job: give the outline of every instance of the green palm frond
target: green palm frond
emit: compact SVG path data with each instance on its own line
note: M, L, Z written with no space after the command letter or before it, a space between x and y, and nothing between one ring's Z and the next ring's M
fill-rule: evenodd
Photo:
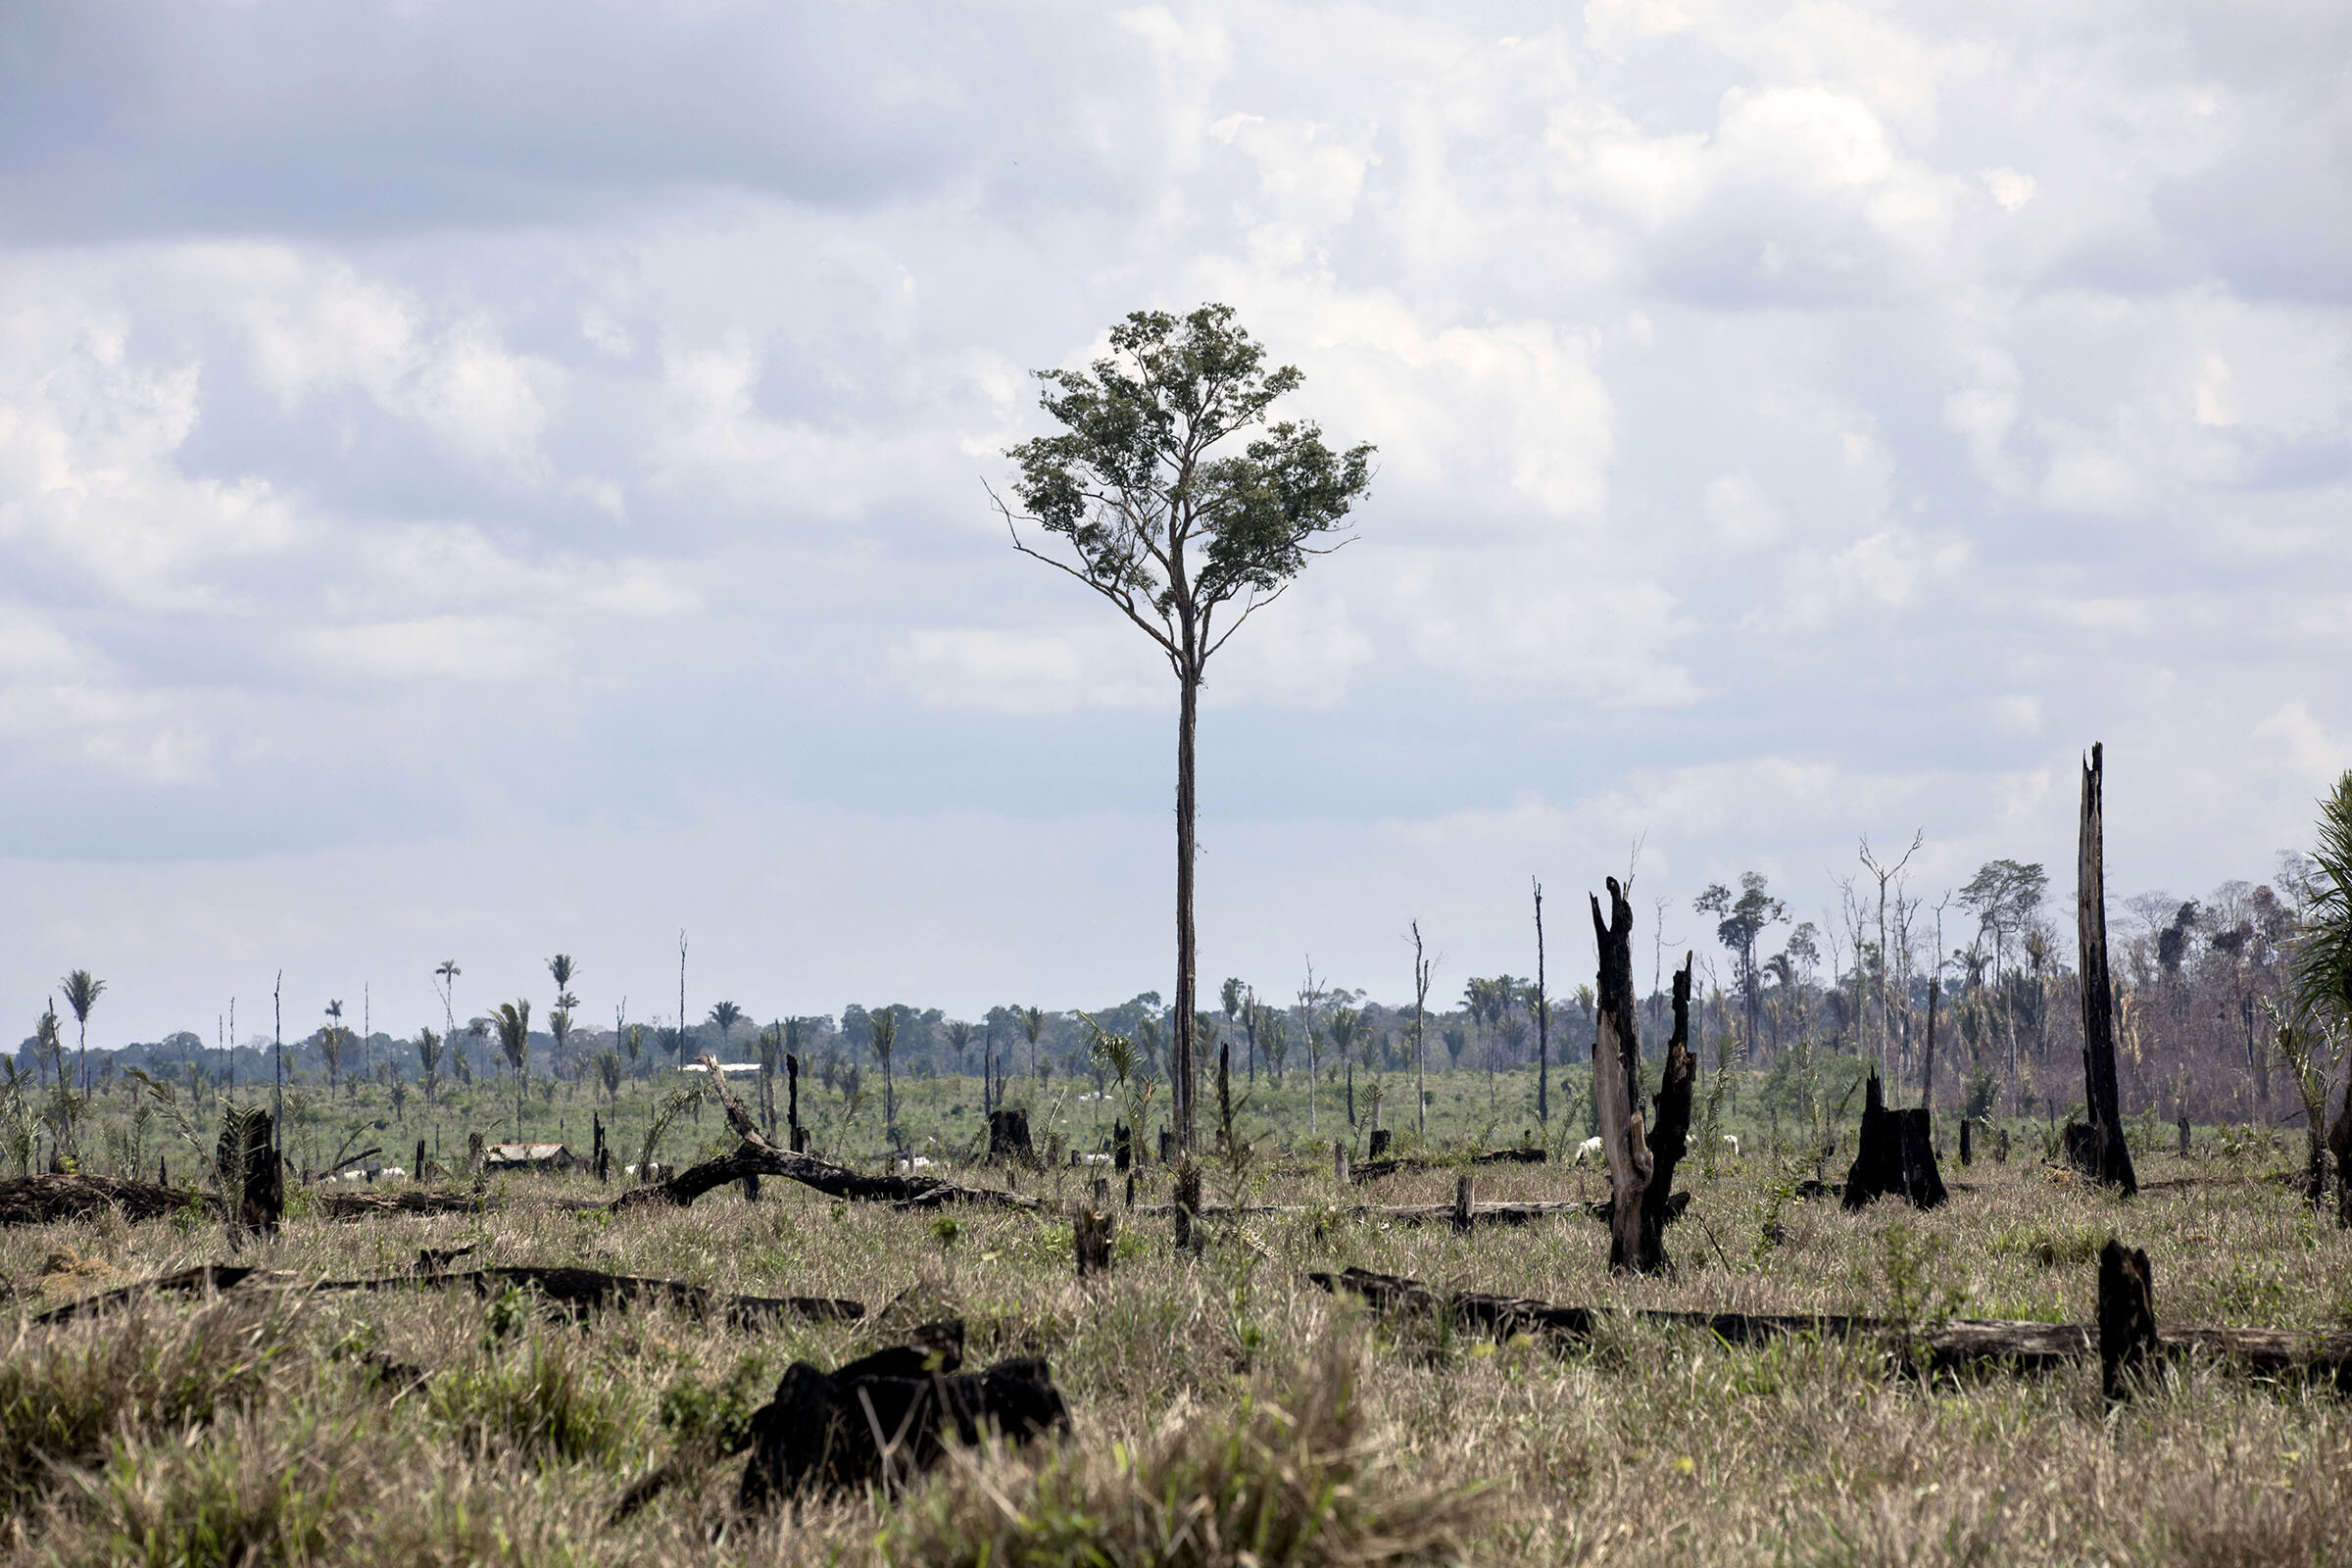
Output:
M2318 868L2318 891L2306 913L2304 928L2296 942L2295 975L2297 1004L2303 1010L2352 1026L2352 770L2347 770L2322 803L2313 857Z

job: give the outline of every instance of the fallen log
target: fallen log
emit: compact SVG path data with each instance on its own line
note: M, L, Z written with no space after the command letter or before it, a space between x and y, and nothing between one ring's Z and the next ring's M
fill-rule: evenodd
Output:
M267 1287L319 1294L467 1287L482 1296L509 1288L529 1289L552 1302L581 1312L659 1302L684 1310L700 1320L722 1315L733 1326L758 1328L790 1316L820 1320L853 1320L864 1317L863 1303L844 1298L722 1295L684 1282L612 1274L573 1267L498 1266L461 1272L444 1272L431 1266L405 1275L352 1280L305 1280L290 1272L227 1265L203 1265L68 1301L30 1319L38 1327L59 1324L157 1295L222 1294L240 1287Z
M318 1200L321 1210L328 1218L349 1221L393 1214L438 1215L482 1213L494 1206L487 1195L470 1191L409 1190L397 1193L365 1192L327 1193Z
M1350 1180L1359 1183L1383 1178L1399 1172L1446 1170L1474 1165L1508 1164L1541 1164L1547 1160L1546 1151L1541 1148L1514 1148L1460 1155L1411 1155L1370 1159L1351 1168Z
M973 1188L923 1174L868 1176L811 1154L779 1150L763 1136L753 1117L728 1092L712 1058L703 1058L710 1067L710 1081L730 1126L742 1140L733 1152L697 1164L661 1183L634 1188L606 1206L614 1213L652 1206L688 1206L706 1193L748 1176L771 1175L798 1182L834 1197L853 1200L892 1202L906 1208L931 1208L953 1203L975 1203L1033 1210L1043 1206L1035 1197L992 1189Z
M1766 1314L1586 1307L1471 1292L1440 1293L1412 1279L1350 1268L1338 1274L1314 1271L1308 1278L1327 1291L1355 1293L1382 1309L1450 1314L1455 1322L1501 1336L1537 1330L1586 1340L1611 1319L1702 1330L1733 1346L1747 1346L1795 1335L1826 1339L1885 1339L1906 1353L1916 1345L1938 1369L1988 1361L2038 1371L2103 1353L2100 1325L1960 1319L1926 1326L1871 1316L1818 1313ZM2154 1351L2165 1356L2204 1356L2256 1372L2332 1378L2340 1392L2352 1392L2352 1333L2337 1331L2180 1327L2154 1329ZM2132 1321L2125 1308L2110 1305L2105 1311L2122 1324ZM2138 1358L2119 1348L2115 1359L2128 1365Z
M1409 1224L1435 1223L1457 1224L1460 1216L1456 1203L1406 1205L1225 1204L1204 1201L1196 1212L1200 1218L1324 1216L1334 1218L1368 1219ZM1519 1224L1565 1215L1578 1215L1610 1221L1615 1210L1612 1198L1594 1200L1561 1200L1473 1203L1470 1213L1471 1223ZM1688 1207L1690 1194L1677 1191L1666 1203L1667 1219L1679 1218ZM1166 1216L1175 1213L1175 1204L1139 1204L1134 1210L1138 1215Z
M28 1225L86 1219L111 1206L127 1220L137 1222L172 1215L194 1203L210 1218L220 1218L226 1212L218 1197L192 1190L133 1179L74 1174L36 1174L0 1180L0 1226Z

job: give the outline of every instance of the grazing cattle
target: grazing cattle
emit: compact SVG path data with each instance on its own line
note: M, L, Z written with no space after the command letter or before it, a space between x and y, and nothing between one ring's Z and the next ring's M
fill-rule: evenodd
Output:
M1598 1160L1603 1157L1603 1140L1597 1136L1586 1139L1579 1149L1574 1163L1580 1166L1586 1163L1588 1159Z
M384 1166L377 1172L378 1176L383 1179L405 1179L408 1174L404 1167L394 1166Z
M935 1162L927 1156L915 1155L908 1159L900 1159L895 1163L898 1174L907 1174L934 1168Z

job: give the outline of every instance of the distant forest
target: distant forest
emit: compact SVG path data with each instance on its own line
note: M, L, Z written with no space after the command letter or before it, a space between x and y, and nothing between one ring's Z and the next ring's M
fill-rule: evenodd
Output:
M1934 1102L1942 1111L2061 1118L2082 1094L2081 1017L2070 895L2054 898L2046 866L1994 859L1960 888L1930 901L1865 844L1859 873L1841 886L1838 906L1809 918L1788 907L1759 873L1678 900L1634 890L1649 956L1644 1049L1663 1048L1673 937L1711 937L1697 955L1692 1045L1704 1071L1725 1067L1764 1074L1764 1104L1796 1098L1786 1081L1830 1057L1880 1064L1892 1095L1917 1100L1934 1056ZM2287 950L2318 888L2314 863L2290 851L2266 881L2229 880L2199 899L2146 892L2111 909L2121 1079L2128 1114L2283 1125L2303 1113L2278 1030L2291 986ZM1526 1068L1543 1052L1557 1072L1589 1061L1592 1028L1592 937L1582 901L1553 900L1548 918L1548 997L1524 975L1470 976L1427 997L1423 1009L1314 976L1225 980L1200 1016L1204 1078L1225 1051L1237 1082L1312 1073L1319 1082L1412 1071L1417 1044L1426 1072ZM849 1004L835 1014L767 1017L725 1000L682 1031L670 1017L580 1023L566 984L553 1027L532 1029L524 1072L563 1079L642 1078L704 1056L781 1067L788 1052L826 1089L851 1094L875 1070L873 1004ZM1166 1079L1172 1017L1159 993L1061 1011L1003 1004L972 1020L898 1003L891 1069L911 1077L992 1076L1016 1098L1079 1077L1103 1088L1096 1029L1131 1039L1149 1075ZM282 1050L288 1081L311 1086L483 1081L513 1073L493 1015L470 1015L408 1036L359 1029L342 1004ZM270 1038L248 1033L232 1051L193 1030L89 1054L89 1078L102 1088L130 1066L207 1089L271 1083L276 1067ZM75 1071L74 1020L47 1020L18 1049L16 1071L52 1077Z

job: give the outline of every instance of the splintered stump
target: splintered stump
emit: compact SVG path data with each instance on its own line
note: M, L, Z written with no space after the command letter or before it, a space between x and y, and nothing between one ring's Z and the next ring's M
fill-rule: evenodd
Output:
M1385 1128L1376 1128L1371 1131L1368 1149L1368 1159L1375 1161L1381 1160L1387 1156L1392 1143L1392 1132Z
M751 1416L751 1452L738 1494L739 1511L760 1515L785 1502L812 1494L856 1493L871 1487L896 1489L938 1462L950 1441L971 1446L990 1434L1019 1445L1070 1426L1067 1410L1044 1358L1009 1358L977 1373L960 1373L964 1325L957 1321L916 1329L916 1343L875 1352L827 1373L798 1360L783 1373L772 1401Z
M993 1163L1014 1163L1033 1167L1037 1162L1025 1110L1014 1108L992 1111L989 1118L989 1160Z
M2103 1246L2099 1260L2097 1310L2098 1348L2101 1362L2103 1394L2110 1402L2125 1398L2157 1350L2159 1343L2152 1303L2152 1279L2147 1253L2142 1250L2127 1250L2112 1236Z
M1179 1169L1175 1186L1175 1247L1179 1253L1200 1253L1205 1242L1204 1230L1200 1221L1202 1210L1200 1192L1200 1170L1198 1164L1188 1159Z
M1847 1175L1842 1201L1847 1210L1856 1209L1883 1196L1898 1196L1921 1209L1933 1208L1946 1201L1947 1193L1938 1171L1932 1140L1931 1112L1923 1108L1888 1110L1885 1105L1881 1080L1875 1072L1868 1079L1856 1157Z
M2085 1081L2085 1119L2080 1130L2070 1123L2065 1149L2071 1163L2097 1182L2131 1196L2138 1187L2122 1121L2115 1049L2114 997L2107 950L2103 859L2103 747L2095 742L2082 768L2079 842L2078 947Z
M1972 1135L1973 1121L1963 1118L1960 1128L1959 1159L1964 1168L1972 1165Z
M1125 1124L1114 1119L1112 1134L1112 1152L1114 1168L1121 1172L1130 1171L1133 1165L1134 1142L1131 1129Z
M1076 1272L1081 1279L1110 1271L1116 1229L1115 1216L1100 1207L1081 1209L1074 1217L1073 1231ZM1097 1194L1098 1205L1103 1200L1103 1194ZM1107 1185L1099 1181L1098 1188Z
M1688 1042L1691 959L1690 955L1673 980L1674 1026L1654 1101L1655 1126L1645 1126L1637 1000L1632 978L1631 940L1633 913L1622 887L1614 877L1606 879L1610 906L1605 918L1597 896L1591 901L1598 956L1593 1068L1595 1106L1601 1143L1611 1182L1609 1268L1617 1272L1657 1273L1672 1268L1662 1241L1676 1167L1686 1152L1694 1065Z

